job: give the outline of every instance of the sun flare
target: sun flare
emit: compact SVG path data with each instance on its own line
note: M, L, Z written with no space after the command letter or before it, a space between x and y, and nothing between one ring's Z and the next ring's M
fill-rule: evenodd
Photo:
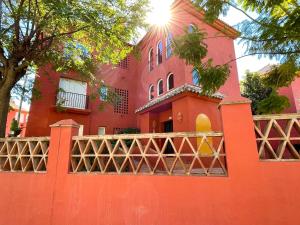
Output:
M170 21L172 16L171 14L171 10L170 8L173 1L174 0L152 0L151 3L151 11L148 16L147 21L152 25L162 26L166 26Z

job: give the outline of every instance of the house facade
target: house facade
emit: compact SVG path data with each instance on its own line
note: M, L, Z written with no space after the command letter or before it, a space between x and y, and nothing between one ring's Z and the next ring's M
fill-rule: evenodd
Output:
M50 65L40 68L38 77L35 84L41 92L42 98L33 102L32 101L26 136L45 136L50 134L49 126L60 120L72 119L81 125L79 133L84 135L115 134L126 128L139 128L143 133L166 132L195 131L195 125L198 114L204 114L209 118L213 130L221 130L221 120L218 108L220 102L223 97L235 97L240 95L236 62L230 60L235 59L234 39L238 37L238 32L220 20L215 21L211 26L204 21L203 14L195 8L190 1L178 0L172 4L172 20L166 28L152 27L138 45L141 54L137 60L131 53L117 66L106 65L101 67L95 76L101 80L115 92L121 99L116 105L107 104L105 96L107 89L101 89L101 98L91 99L92 90L87 83L79 79L77 75L72 73L62 74L55 72ZM175 37L184 33L184 29L195 25L204 30L209 38L206 41L208 48L207 58L212 58L215 65L220 65L230 62L230 75L224 86L211 97L202 96L200 87L196 84L195 75L196 71L182 60L173 55L170 40Z

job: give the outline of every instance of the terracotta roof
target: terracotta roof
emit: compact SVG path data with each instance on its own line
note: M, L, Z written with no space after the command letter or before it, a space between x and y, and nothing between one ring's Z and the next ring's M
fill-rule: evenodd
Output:
M196 86L188 84L185 84L183 85L173 89L165 94L154 99L143 106L137 109L136 109L135 113L141 112L142 111L153 106L162 102L175 96L185 92L189 92L198 94L200 96L204 96L202 93L202 89L198 86ZM212 97L218 99L223 99L224 97L224 95L218 92L217 92L210 97Z

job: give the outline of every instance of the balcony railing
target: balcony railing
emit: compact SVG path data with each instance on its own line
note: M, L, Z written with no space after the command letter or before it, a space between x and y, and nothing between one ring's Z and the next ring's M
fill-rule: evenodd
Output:
M227 176L226 161L226 157L224 149L224 139L222 133L166 133L162 134L147 134L125 135L116 135L73 137L73 146L71 156L70 171L74 173L89 173L112 174L128 174L136 175L140 174L153 175L177 175L200 176Z
M47 168L48 155L49 147L49 137L43 137L41 138L12 138L0 139L0 171L7 172L46 172Z
M68 92L63 91L59 91L57 94L56 99L56 105L61 107L79 109L88 109L89 97L86 95Z
M261 160L275 161L300 161L300 114L283 114L279 115L270 115L254 116L255 130L256 134L256 138L259 152L259 156Z

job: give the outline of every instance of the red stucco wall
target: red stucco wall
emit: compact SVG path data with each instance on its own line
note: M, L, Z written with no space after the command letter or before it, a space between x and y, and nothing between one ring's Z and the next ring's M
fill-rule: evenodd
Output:
M197 177L135 176L72 174L68 174L69 153L72 135L77 134L77 128L59 126L52 129L48 168L48 174L0 173L0 191L1 195L0 208L0 224L13 225L17 224L28 225L83 225L110 225L150 225L181 224L192 225L204 224L223 225L294 225L299 224L298 210L300 206L300 198L298 193L300 186L299 162L261 162L258 158L252 117L249 104L241 104L231 105L223 104L221 108L229 177Z
M27 136L42 136L49 135L49 125L59 120L72 118L80 124L84 125L84 134L97 134L98 127L106 127L107 133L112 133L114 128L119 128L136 127L139 122L135 110L148 102L148 88L152 83L157 89L157 83L159 79L163 79L164 87L164 93L166 93L167 83L166 85L167 76L171 71L174 75L175 79L175 88L186 83L192 83L191 66L186 66L184 61L174 56L166 60L166 38L168 32L172 33L173 37L182 34L185 27L192 23L197 25L206 31L209 37L222 36L207 39L208 49L208 54L207 58L212 58L215 64L222 64L226 63L235 57L233 39L229 37L225 37L221 31L203 22L201 14L192 7L189 1L178 1L179 3L174 5L173 12L173 20L167 28L167 30L158 29L153 28L138 45L141 51L141 56L138 60L131 55L129 57L129 68L126 70L109 66L102 66L96 74L97 79L101 79L111 86L117 88L125 89L129 91L129 114L125 115L117 114L113 112L112 106L106 106L103 112L98 110L100 102L99 99L90 101L90 107L88 111L74 113L66 112L57 112L54 107L55 101L55 96L58 86L60 76L65 76L79 79L73 74L59 74L51 70L50 65L39 70L36 86L40 89L42 98L32 102L31 108L31 112L28 123ZM220 90L224 95L235 96L240 96L236 65L235 61L230 64L231 68L231 73L227 82ZM154 48L154 56L156 56L156 45L160 39L163 43L163 63L157 66L154 58L154 70L149 73L148 66L148 52L150 48ZM189 110L194 113L193 104L188 104ZM188 127L194 127L193 121ZM214 121L218 118L212 118Z

